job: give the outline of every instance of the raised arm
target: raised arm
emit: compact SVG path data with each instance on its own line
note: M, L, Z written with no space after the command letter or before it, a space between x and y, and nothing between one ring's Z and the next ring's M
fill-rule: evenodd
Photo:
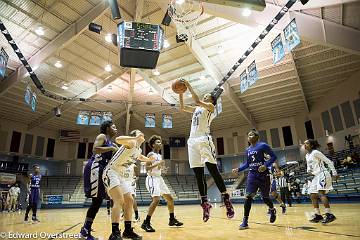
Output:
M152 155L148 157L147 157L143 155L139 155L137 159L140 161L145 162L150 162L156 160L156 157Z
M112 151L115 152L118 148L114 146L106 147L102 147L102 146L106 140L106 135L104 134L99 134L96 138L93 147L93 152L96 154L100 154L106 152Z
M190 92L191 92L193 100L194 100L197 105L205 108L212 113L214 112L215 108L215 107L212 103L208 102L204 102L200 100L198 96L193 89L189 82L185 80L183 80L184 83L187 87Z
M123 136L118 136L115 140L116 143L119 144L123 145L127 148L132 148L136 146L137 141L137 137Z
M195 109L194 107L190 106L186 106L184 105L183 94L179 94L180 104L180 111L191 113L193 113Z

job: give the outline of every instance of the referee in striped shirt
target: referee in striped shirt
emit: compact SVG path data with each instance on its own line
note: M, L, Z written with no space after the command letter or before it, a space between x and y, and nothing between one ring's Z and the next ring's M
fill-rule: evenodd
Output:
M290 190L290 183L288 182L288 178L284 175L283 175L277 179L276 180L278 189L280 189L280 193L281 199L285 204L285 200L286 198L289 207L291 207L292 206Z

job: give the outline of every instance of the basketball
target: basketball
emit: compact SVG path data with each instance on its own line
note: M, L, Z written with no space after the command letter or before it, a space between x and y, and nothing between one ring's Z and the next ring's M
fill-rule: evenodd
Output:
M175 93L180 94L186 92L187 88L185 84L180 80L176 80L176 81L172 83L172 89Z

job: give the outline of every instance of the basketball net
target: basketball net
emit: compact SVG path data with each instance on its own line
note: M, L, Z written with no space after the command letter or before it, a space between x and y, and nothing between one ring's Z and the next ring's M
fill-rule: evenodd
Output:
M204 9L202 1L186 0L171 0L168 9L168 14L176 25L179 40L180 39L185 41L189 38L187 37L192 38L196 36L196 26L204 12Z

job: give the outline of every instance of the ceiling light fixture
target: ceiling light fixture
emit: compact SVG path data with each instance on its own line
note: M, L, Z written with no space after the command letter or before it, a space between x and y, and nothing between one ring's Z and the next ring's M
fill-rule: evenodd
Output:
M105 35L105 40L106 42L111 43L112 41L112 35L109 33Z
M164 45L163 43L164 48L168 48L170 45L169 41L167 39L165 40L164 41Z
M112 70L112 68L110 64L107 64L104 69L106 70L104 71L111 72Z
M158 69L154 69L153 71L152 69L152 74L156 76L159 76L160 75L160 71Z
M252 13L252 12L249 8L245 8L244 10L243 8L242 15L245 17L249 17Z
M35 29L35 33L40 36L43 36L45 33L43 27L39 27Z
M53 65L57 68L62 68L63 66L61 62L62 61L55 61L57 62Z

